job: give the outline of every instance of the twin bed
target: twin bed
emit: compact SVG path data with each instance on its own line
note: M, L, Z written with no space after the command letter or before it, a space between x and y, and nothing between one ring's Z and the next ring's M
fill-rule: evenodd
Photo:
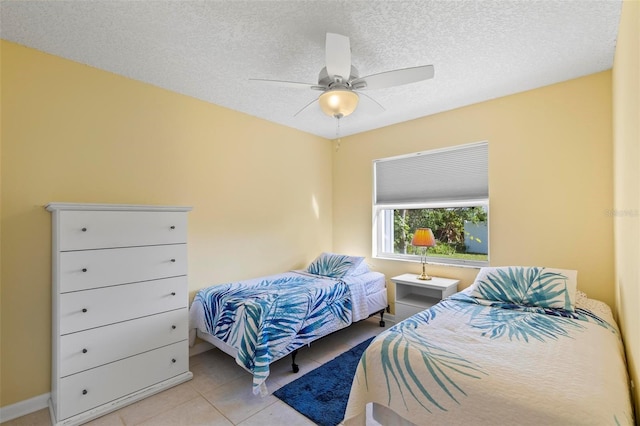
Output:
M347 426L366 424L368 406L375 421L385 425L529 424L632 425L634 419L623 347L619 330L608 306L577 291L577 271L532 267L481 268L474 283L468 288L380 333L363 354L354 377L343 423ZM379 312L382 326L387 300L384 275L370 271L359 257L323 253L303 271L293 271L268 277L210 287L198 291L190 310L191 344L196 335L235 357L237 363L253 374L253 392L264 395L268 393L265 382L269 374L269 364L320 338Z
M344 420L345 426L366 424L366 405L371 404L373 418L384 425L453 425L462 424L485 425L503 424L536 425L632 425L634 421L624 354L620 333L608 306L576 290L576 271L526 267L482 268L472 286L436 305L403 321L378 335L363 354L354 377Z
M235 358L238 364L253 374L253 393L264 395L268 394L266 383L271 363L292 353L292 371L299 371L295 361L295 355L298 349L318 339L377 313L380 313L380 324L384 325L383 315L387 305L387 296L385 275L370 271L362 257L323 253L304 270L294 271L239 282L217 285L200 290L196 295L190 309L190 344L193 345L196 336L212 344Z

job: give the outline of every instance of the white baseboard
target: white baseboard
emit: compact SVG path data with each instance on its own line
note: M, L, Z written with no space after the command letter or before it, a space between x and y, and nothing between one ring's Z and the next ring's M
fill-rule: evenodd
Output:
M0 422L5 422L40 410L48 407L48 401L50 397L50 393L46 393L17 403L0 408Z
M211 344L203 341L196 344L194 344L194 346L189 348L189 356L191 357L210 350L214 348L215 347Z

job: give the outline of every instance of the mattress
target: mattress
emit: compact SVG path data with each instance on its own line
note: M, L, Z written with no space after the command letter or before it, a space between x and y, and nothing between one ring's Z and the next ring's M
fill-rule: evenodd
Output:
M367 296L378 293L382 290L386 290L386 279L384 275L378 272L373 272L373 271L362 275L362 277L365 281L365 291Z

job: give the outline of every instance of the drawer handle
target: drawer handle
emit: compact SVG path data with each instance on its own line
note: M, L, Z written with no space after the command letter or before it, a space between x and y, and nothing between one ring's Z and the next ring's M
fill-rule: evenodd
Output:
M85 347L82 351L82 353L86 354L88 351Z
M176 325L172 325L172 329L176 329Z
M173 230L175 229L175 226L171 225L173 226L170 226L170 229Z
M175 358L174 357L171 361L173 362L171 363L176 363L177 362Z
M174 263L176 262L176 259L170 259L171 262Z
M171 295L174 296L177 294L175 292L171 292Z
M85 388L82 392L83 395L87 395L88 393L88 392Z
M87 232L87 228L85 227L84 226L81 230L83 231L81 232Z
M85 309L84 307L82 310L83 313L86 313L87 311L86 307Z
M83 272L87 272L87 268L83 268L82 271Z

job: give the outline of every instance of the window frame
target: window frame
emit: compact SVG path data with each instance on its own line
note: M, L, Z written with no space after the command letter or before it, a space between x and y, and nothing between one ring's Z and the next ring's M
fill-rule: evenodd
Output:
M470 207L483 207L487 213L487 261L481 261L443 257L432 255L427 255L427 263L464 267L472 267L476 268L490 265L490 212L489 207L488 184L486 197L462 199L457 199L417 202L397 202L376 204L376 190L377 186L376 169L376 162L383 161L392 161L396 159L419 156L427 156L431 153L439 153L446 150L464 149L486 143L488 156L488 141L481 142L399 156L374 160L373 171L372 218L372 257L377 259L421 262L420 256L413 254L402 254L393 252L393 213L389 214L384 211L391 212L398 209L424 209ZM390 234L384 232L390 229ZM488 176L488 165L486 171Z

